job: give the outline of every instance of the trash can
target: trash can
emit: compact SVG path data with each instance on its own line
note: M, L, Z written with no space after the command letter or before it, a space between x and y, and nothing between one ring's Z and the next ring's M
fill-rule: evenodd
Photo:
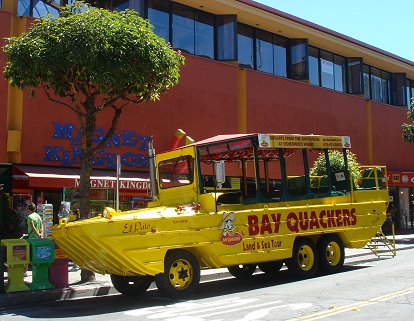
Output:
M32 282L30 285L30 289L34 291L54 288L52 284L49 281L49 267L54 260L54 243L52 240L45 238L35 238L31 239L28 239L31 249L32 275Z
M69 260L65 253L61 250L55 242L55 260L52 264L49 270L49 280L54 287L59 288L68 288L69 284L68 264Z
M8 271L8 281L5 287L5 291L9 293L9 292L30 291L29 287L24 283L23 275L25 267L30 261L30 248L29 244L26 240L22 239L1 239L1 245L6 253L6 264Z

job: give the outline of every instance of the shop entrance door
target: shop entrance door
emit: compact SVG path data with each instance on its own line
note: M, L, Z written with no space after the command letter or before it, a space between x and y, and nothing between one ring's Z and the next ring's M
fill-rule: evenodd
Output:
M410 218L411 218L410 211L410 197L409 199L410 193L410 188L404 187L400 187L399 190L399 228L403 229L407 229L411 227L411 223Z

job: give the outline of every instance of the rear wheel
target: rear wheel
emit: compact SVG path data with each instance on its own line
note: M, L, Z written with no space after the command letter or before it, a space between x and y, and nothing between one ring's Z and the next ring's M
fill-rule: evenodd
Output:
M319 255L319 265L321 269L326 273L336 273L342 270L344 265L345 253L343 244L341 240L338 236L334 234L330 234L322 237L317 244Z
M191 253L183 250L175 250L167 253L164 263L164 273L156 275L155 280L157 287L161 293L171 298L183 298L189 296L198 286L200 279L200 268L198 262Z
M316 272L318 268L318 252L316 246L310 239L306 238L301 238L296 240L293 249L292 258L291 258L285 262L290 272L300 278L309 278L313 276Z
M274 261L270 262L266 262L258 264L259 269L267 274L275 274L278 272L279 272L283 265L283 261Z
M146 292L146 291L154 280L153 276L123 276L111 274L111 280L114 287L117 291L125 295L137 296L141 295Z
M248 264L244 265L237 265L228 267L228 270L230 274L239 279L244 279L249 278L252 276L256 269L256 265L254 264Z

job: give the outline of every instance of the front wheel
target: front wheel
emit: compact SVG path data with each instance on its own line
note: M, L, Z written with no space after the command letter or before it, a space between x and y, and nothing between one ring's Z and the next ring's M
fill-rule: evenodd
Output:
M198 262L191 253L183 250L175 250L167 253L164 263L164 273L156 275L155 280L157 286L160 292L168 297L178 299L187 297L195 291L200 281L200 268Z
M142 295L150 286L154 279L152 276L124 276L116 275L112 274L110 277L113 285L116 290L121 293L125 295L136 296Z
M228 270L230 274L239 279L246 279L251 277L255 271L256 269L256 265L254 264L248 264L244 265L237 265L228 267Z
M301 238L296 240L293 249L292 257L286 261L286 264L290 272L291 272L298 277L303 279L312 277L316 272L318 268L318 252L316 246L310 239L306 238Z
M319 263L320 267L324 272L329 274L338 272L342 270L344 265L345 253L343 244L341 240L338 236L334 234L330 234L323 237L319 240L317 244L319 253Z

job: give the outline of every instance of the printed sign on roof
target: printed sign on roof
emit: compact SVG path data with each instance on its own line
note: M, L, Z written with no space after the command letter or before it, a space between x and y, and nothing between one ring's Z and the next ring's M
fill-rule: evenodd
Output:
M289 135L267 134L258 134L259 142L259 146L262 148L351 148L351 142L349 136L331 136L309 135Z

